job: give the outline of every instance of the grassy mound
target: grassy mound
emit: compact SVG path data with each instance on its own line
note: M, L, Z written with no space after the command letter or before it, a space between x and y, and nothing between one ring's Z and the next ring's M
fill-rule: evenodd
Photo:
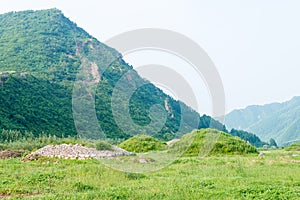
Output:
M290 151L300 151L300 142L298 142L291 144L291 145L284 148L285 150Z
M133 137L132 137L118 145L119 147L131 152L138 153L142 153L152 151L158 151L164 149L166 146L166 144L159 140L153 137L146 135L137 135Z
M187 156L199 155L199 153L207 152L209 156L210 155L224 155L243 154L258 153L257 149L243 140L238 137L234 137L229 134L212 129L203 129L199 130L196 130L190 133L183 136L180 141L174 144L170 149L171 152L184 152L185 149L184 155ZM213 136L219 136L216 142L206 142L206 140L217 138ZM211 150L212 151L208 151L210 148L210 145L214 145Z

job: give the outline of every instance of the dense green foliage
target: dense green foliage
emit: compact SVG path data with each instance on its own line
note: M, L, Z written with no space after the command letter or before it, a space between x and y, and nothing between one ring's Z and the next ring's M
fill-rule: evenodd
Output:
M136 136L132 137L118 145L119 147L131 152L138 153L142 153L152 151L158 151L162 150L166 148L166 144L159 140L153 137L146 135L134 135Z
M38 75L40 77L44 77L49 80L55 80L64 81L65 77L69 80L74 80L75 76L80 65L80 61L76 54L74 37L88 37L88 34L81 29L77 28L76 25L63 16L59 10L53 9L40 12L31 11L19 12L11 12L6 14L0 15L0 49L1 53L0 60L0 71L5 71L28 72Z
M262 106L250 106L245 109L240 110L236 110L230 113L226 117L226 126L229 128L243 129L247 131L255 133L258 136L264 141L268 141L272 138L274 138L280 147L281 146L288 145L296 141L300 141L300 97L295 97L289 101L282 103L277 103L269 104Z
M116 171L101 164L101 160L64 160L55 158L43 159L36 161L23 163L18 159L0 160L0 197L6 197L10 199L97 199L168 199L172 200L177 199L249 199L300 199L300 184L299 163L294 162L300 160L300 157L292 157L291 152L277 151L266 151L264 157L259 157L256 155L240 156L236 155L230 156L206 157L200 159L196 157L184 157L177 160L172 164L156 172L139 174Z
M231 135L236 136L237 136L253 145L253 146L258 147L263 147L265 145L269 145L265 142L262 142L259 137L258 138L255 134L251 133L241 130L232 129L230 132Z
M0 16L0 97L1 101L0 114L0 127L9 130L20 130L22 135L26 131L30 131L36 136L41 132L58 136L69 135L96 139L103 135L107 138L127 138L131 135L141 133L151 134L160 139L167 140L178 137L196 128L205 128L212 127L226 132L226 127L208 116L202 116L181 102L177 101L165 94L151 83L143 79L126 63L122 59L120 54L113 49L101 43L91 36L68 19L57 8L47 10L35 11L11 12ZM113 96L116 85L122 77L126 77L124 91L128 91L135 85L139 86L129 99ZM164 109L167 101L169 110L163 109L167 116L157 116L152 126L147 126L151 121L149 109L154 105L159 105ZM117 115L123 122L128 122L128 117L132 118L134 124L128 124L127 129L123 130L115 119ZM91 121L92 113L87 112L88 108L96 109L97 122ZM112 105L113 101L119 106L117 114L113 115ZM120 108L128 106L130 116L126 116ZM159 122L165 122L160 130L153 130ZM76 129L74 122L74 115L79 116L76 120ZM72 102L78 102L77 107L72 106ZM101 130L97 129L96 124L101 126ZM74 86L75 79L78 80ZM129 105L125 104L129 101Z
M102 150L112 150L112 148L111 144L108 143L104 141L100 141L96 143L96 149L101 151Z
M179 142L177 142L171 147L170 151L178 151L183 152L187 156L196 156L201 155L208 150L208 155L216 155L239 154L245 154L258 153L257 149L253 146L240 139L239 137L234 137L229 134L212 129L203 129L199 130L196 130L191 133L184 135ZM206 141L210 136L215 136L216 140L212 140L206 143ZM209 143L215 144L209 150ZM182 149L186 149L184 152Z
M69 90L64 86L50 82L46 80L38 79L30 75L25 77L13 76L9 76L0 87L0 100L1 104L0 113L0 129L15 130L19 130L23 133L26 131L30 131L36 136L43 131L48 134L56 135L60 137L64 135L74 135L75 131L72 115L72 102L71 97L66 94Z

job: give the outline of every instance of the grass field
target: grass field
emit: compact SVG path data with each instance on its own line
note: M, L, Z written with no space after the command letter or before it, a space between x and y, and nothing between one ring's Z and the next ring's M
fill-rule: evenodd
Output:
M37 161L23 163L18 159L0 160L0 198L19 199L25 199L29 198L38 199L290 199L300 199L300 158L299 153L290 151L280 150L274 150L272 151L265 151L265 157L260 157L256 155L242 156L235 155L231 156L221 156L217 157L213 156L203 158L191 157L183 157L177 160L172 164L158 171L140 174L117 171L104 166L99 160L68 160L44 158Z

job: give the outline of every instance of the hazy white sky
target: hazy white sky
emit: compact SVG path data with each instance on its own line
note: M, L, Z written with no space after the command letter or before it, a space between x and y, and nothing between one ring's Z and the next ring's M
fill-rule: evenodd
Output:
M278 101L284 101L300 94L300 14L300 1L296 0L204 0L154 0L148 1L144 0L129 0L125 1L117 0L87 0L83 1L65 0L0 0L0 13L31 9L43 9L55 7L62 10L64 14L102 42L125 31L141 28L160 28L169 29L184 34L199 44L209 55L217 67L223 81L226 96L227 112L235 108L241 108L253 104L263 104ZM140 64L140 59L132 56L126 60L134 64ZM210 113L210 109L205 106L200 109L201 113ZM208 101L203 105L209 105Z

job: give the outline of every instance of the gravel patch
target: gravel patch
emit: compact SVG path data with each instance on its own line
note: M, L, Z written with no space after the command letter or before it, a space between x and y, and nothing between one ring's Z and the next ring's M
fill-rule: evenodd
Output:
M106 158L110 158L118 156L131 156L135 155L135 154L115 146L112 146L112 151L105 150L103 151L96 150L95 148L90 148L83 146L79 144L71 145L73 144L63 144L59 145L48 145L28 155L21 160L26 161L36 160L41 157L54 157L66 159L78 159L80 160L92 158L97 159Z

